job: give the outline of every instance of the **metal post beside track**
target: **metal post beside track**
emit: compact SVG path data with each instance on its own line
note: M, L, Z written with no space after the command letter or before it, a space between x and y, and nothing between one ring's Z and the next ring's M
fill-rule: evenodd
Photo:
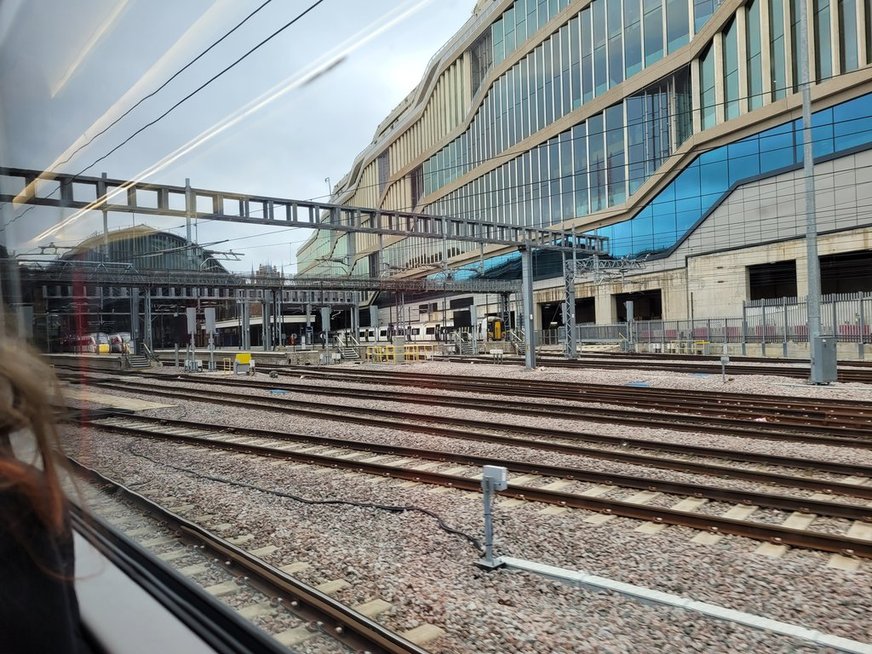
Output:
M532 263L532 248L528 244L519 248L521 254L522 268L522 289L525 331L525 368L532 370L536 368L536 343L534 327L533 278Z
M494 557L493 520L492 508L495 491L505 490L507 486L507 468L496 466L484 465L481 483L483 494L484 524L484 558L476 562L478 566L488 570L492 570L503 566L504 564L499 557Z

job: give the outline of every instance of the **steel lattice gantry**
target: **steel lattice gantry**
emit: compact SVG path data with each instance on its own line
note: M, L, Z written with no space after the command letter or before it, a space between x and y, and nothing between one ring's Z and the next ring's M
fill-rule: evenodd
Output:
M0 193L0 201L78 210L59 225L67 224L88 211L123 212L185 218L189 221L195 218L248 224L323 229L348 233L366 233L384 236L416 237L441 240L443 244L443 261L447 261L447 244L449 240L518 248L522 256L522 275L532 275L531 259L533 248L556 250L586 255L603 254L603 240L596 236L576 234L574 230L549 229L480 221L476 219L367 208L312 201L290 199L193 188L188 182L185 186L160 185L142 181L80 176L62 173L13 168L0 168L0 176L21 180L21 189L17 194ZM526 364L529 369L535 367L535 341L533 325L532 277L522 282L526 347ZM39 180L58 183L57 192L42 197L36 194ZM201 211L198 207L205 204L211 211ZM92 202L81 197L97 197Z

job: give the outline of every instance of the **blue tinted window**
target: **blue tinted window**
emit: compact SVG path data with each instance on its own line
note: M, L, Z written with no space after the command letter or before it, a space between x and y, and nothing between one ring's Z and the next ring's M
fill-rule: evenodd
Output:
M760 175L759 158L759 142L756 136L733 143L727 146L727 157L729 169L729 181L731 184L736 183L744 179L749 179Z
M632 253L646 253L650 252L654 249L653 224L653 210L649 205L632 220L627 222L632 224Z
M818 157L832 154L834 150L833 137L833 109L829 108L815 113L812 118L812 131L813 153L814 157Z
M625 221L612 225L606 228L610 232L608 236L610 240L609 247L609 251L612 256L624 256L629 254L633 251L632 228L631 221Z
M759 137L761 157L761 167L763 172L768 173L796 164L795 150L796 142L795 122L790 122L763 132Z
M764 175L773 174L798 164L800 158L801 129L798 121L792 121L728 145L703 153L657 194L645 208L633 218L611 226L599 233L612 235L616 249L609 249L612 256L640 256L650 251L661 252L670 249L695 225L722 200L730 189ZM872 93L831 108L813 114L813 127L815 155L822 156L842 152L850 148L872 145ZM628 98L628 127L633 128L629 117L636 113ZM654 244L648 249L649 226ZM631 139L630 162L634 158Z
M872 140L872 112L870 112L870 101L864 97L844 103L833 108L833 115L835 146L836 150L844 150L868 143Z

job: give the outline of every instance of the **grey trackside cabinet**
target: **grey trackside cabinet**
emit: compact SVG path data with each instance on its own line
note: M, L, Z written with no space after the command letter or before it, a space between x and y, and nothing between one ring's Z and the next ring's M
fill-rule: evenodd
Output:
M811 383L818 384L833 382L837 380L836 338L829 336L820 336L812 339L812 356L814 361L818 362L818 366L812 366L812 376ZM816 380L815 376L821 377Z

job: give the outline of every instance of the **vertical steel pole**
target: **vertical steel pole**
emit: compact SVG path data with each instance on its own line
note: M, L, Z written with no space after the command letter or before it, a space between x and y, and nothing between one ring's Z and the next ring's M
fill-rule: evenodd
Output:
M766 316L766 306L765 299L761 305L762 338L761 343L761 352L762 356L766 357L766 333L767 329Z
M741 338L741 352L743 356L747 355L747 310L746 303L743 299L742 308Z
M803 173L805 184L806 238L807 272L808 281L807 292L807 316L810 364L810 382L816 384L825 382L822 364L815 356L814 342L821 336L820 296L821 292L820 269L817 244L816 208L812 135L810 77L810 67L808 41L808 21L806 1L800 0L799 50L800 80L802 100L803 150Z
M186 235L187 257L191 265L191 269L196 269L192 237L192 218L195 214L195 198L190 183L190 179L186 177L185 184L185 199L186 221Z
M865 293L860 291L859 296L858 327L859 332L858 337L858 355L860 359L865 359L865 354L864 348L865 342L865 322L864 305Z
M488 565L494 565L493 528L493 520L492 507L494 491L494 483L492 479L486 478L482 479L483 495L484 521L484 539L485 551L484 562Z
M152 325L152 306L151 289L147 288L145 292L145 305L144 328L143 333L145 345L153 352L154 348L153 342Z
M783 338L782 342L783 358L787 358L788 352L788 324L787 303L787 299L783 297L782 302L782 308L783 318L782 322L783 330Z
M522 289L525 331L525 367L530 370L536 369L536 343L534 327L533 282L532 259L532 250L529 244L519 247L522 263Z

